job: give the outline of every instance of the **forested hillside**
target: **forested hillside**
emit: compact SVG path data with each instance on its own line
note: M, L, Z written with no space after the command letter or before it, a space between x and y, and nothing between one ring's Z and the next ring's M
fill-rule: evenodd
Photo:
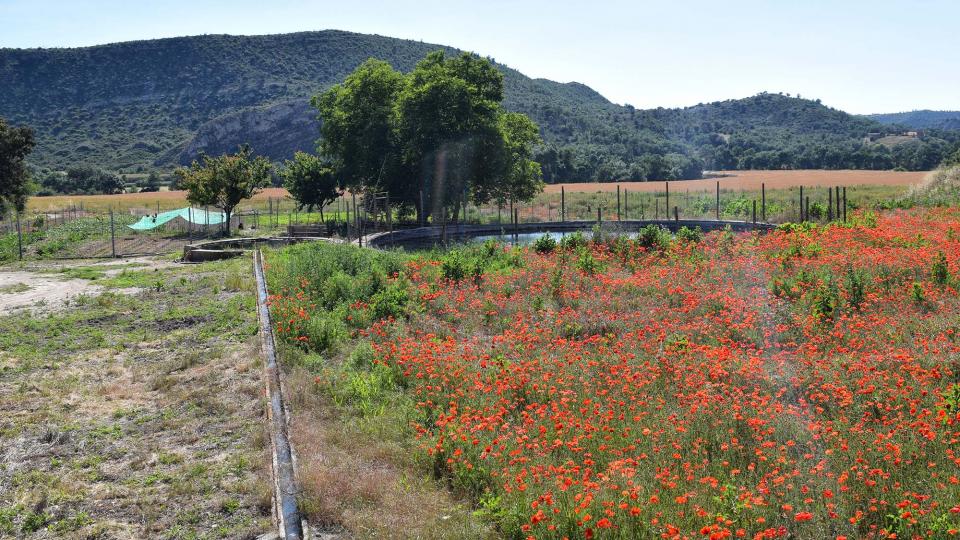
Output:
M916 110L908 112L866 115L868 118L875 120L883 124L895 124L914 129L928 129L932 128L937 129L960 130L960 111L948 111Z
M368 57L382 58L404 72L430 51L451 48L407 40L337 31L323 31L269 36L203 36L133 42L74 49L0 49L0 117L35 128L38 145L30 160L37 167L62 170L72 166L87 165L123 172L168 168L192 160L199 152L218 153L234 150L243 141L275 161L288 158L297 150L314 148L319 128L308 98L342 79ZM698 177L703 169L758 168L931 168L958 143L949 132L938 132L907 144L891 147L863 141L868 132L897 133L897 128L828 108L814 101L771 94L680 109L641 110L613 104L585 85L530 78L499 64L504 76L505 108L529 115L540 127L545 143L538 154L547 182Z

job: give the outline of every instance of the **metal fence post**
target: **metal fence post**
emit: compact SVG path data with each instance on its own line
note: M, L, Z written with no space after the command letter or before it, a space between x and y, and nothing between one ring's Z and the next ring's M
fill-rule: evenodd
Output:
M833 188L829 187L827 189L827 221L833 221Z
M800 214L799 221L802 222L806 221L806 217L804 209L804 202L803 187L802 184L799 188L799 193L800 203L799 210Z
M565 187L561 185L561 221L564 222L566 221L565 202Z
M761 195L762 199L761 208L761 222L767 222L766 213L766 206L765 187L765 183L761 183Z
M665 181L666 200L665 209L665 210L668 215L667 217L669 218L670 198L669 186L669 182Z
M22 262L23 256L22 233L20 218L20 212L18 208L16 211L16 223L18 242L18 257Z
M116 259L117 253L116 255L115 233L115 229L114 214L111 206L110 211L110 215L111 237L111 247L112 257Z
M716 220L719 221L720 219L720 188L719 181L716 181Z
M617 184L617 221L621 221L621 199L620 186L621 185Z
M846 187L843 187L843 193L842 191L843 201L843 222L846 223L847 221L847 198Z

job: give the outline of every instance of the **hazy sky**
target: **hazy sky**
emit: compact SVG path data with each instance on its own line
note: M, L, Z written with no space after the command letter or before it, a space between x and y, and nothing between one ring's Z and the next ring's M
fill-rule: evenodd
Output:
M893 112L922 108L960 110L960 0L867 1L821 0L768 1L706 0L641 1L565 0L517 2L494 0L457 1L299 0L0 0L0 47L50 47L81 46L139 39L216 33L267 34L307 30L338 29L406 38L453 46L490 56L531 76L585 83L615 102L631 104L640 108L682 106L750 95L766 90L822 99L824 103L854 113Z

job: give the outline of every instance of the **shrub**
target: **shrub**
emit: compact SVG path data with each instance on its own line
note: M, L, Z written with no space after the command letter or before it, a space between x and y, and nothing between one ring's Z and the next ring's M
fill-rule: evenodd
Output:
M915 304L921 307L925 306L927 301L926 295L921 283L916 281L911 285L911 298Z
M394 283L389 286L382 289L372 296L370 302L370 308L374 318L378 320L390 317L398 318L406 312L406 306L409 301L409 295L405 287L399 283Z
M815 219L820 219L826 216L827 212L827 208L822 202L816 201L809 205L809 216Z
M814 292L812 310L814 315L821 319L832 320L836 313L839 302L839 297L836 284L832 275L828 274Z
M947 285L950 279L949 270L944 252L940 251L934 261L931 268L931 275L932 279L937 285L942 286Z
M562 249L576 250L587 245L587 241L581 231L576 231L571 234L565 236L561 239L560 246Z
M578 254L577 269L586 274L592 275L598 272L603 268L599 261L595 258L590 250L584 247L579 249Z
M703 240L703 233L699 226L692 228L692 229L686 226L681 226L676 235L677 240L690 243L697 243Z
M306 344L309 349L318 352L333 350L348 337L348 332L345 325L339 318L320 313L315 313L303 323L302 331L303 335L306 339Z
M854 269L850 266L847 270L846 277L848 293L848 304L855 310L859 310L865 299L865 279L863 271Z
M637 236L637 243L641 246L649 250L664 249L669 246L670 240L669 233L658 225L651 224L640 229Z
M466 277L468 270L468 262L462 253L458 250L454 250L447 254L441 261L441 267L444 278L454 281L461 281Z
M556 240L550 234L544 234L535 241L534 248L536 252L545 254L553 252L557 246Z

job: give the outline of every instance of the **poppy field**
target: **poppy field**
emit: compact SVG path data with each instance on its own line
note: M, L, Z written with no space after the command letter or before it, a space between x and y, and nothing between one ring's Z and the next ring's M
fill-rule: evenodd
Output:
M525 249L493 243L419 255L366 252L347 246L301 245L271 259L272 303L278 332L295 358L335 363L356 346L372 351L344 369L355 370L350 393L316 378L317 392L332 392L365 404L362 415L384 415L406 403L403 432L435 478L464 499L503 538L943 538L960 535L960 300L957 293L960 246L960 209L915 209L878 214L858 213L848 225L785 225L768 234L645 230L636 238L572 235L557 243L546 238ZM391 407L377 407L377 394L390 396ZM367 384L357 391L357 376Z

